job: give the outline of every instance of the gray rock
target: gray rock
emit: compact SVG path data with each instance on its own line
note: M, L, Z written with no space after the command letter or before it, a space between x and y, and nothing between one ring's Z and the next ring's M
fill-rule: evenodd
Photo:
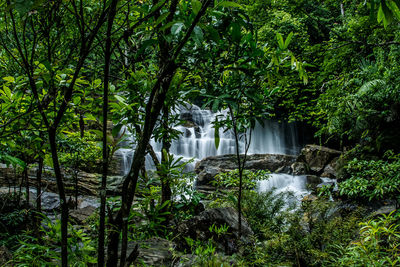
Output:
M198 179L197 181L198 185L209 184L218 173L226 172L231 171L237 169L237 162L236 155L232 154L218 156L208 157L196 163L195 171L198 175ZM275 173L278 169L281 172L287 171L290 172L290 168L283 168L289 166L295 162L295 156L288 155L274 154L256 154L252 155L248 155L247 158L245 168L251 170L268 170Z
M291 170L292 174L297 175L303 175L308 173L308 165L303 162L296 162L291 165Z
M317 145L306 145L302 150L300 155L297 160L299 162L303 162L307 164L312 172L319 174L323 172L325 166L335 158L341 155L342 152L340 151Z
M375 217L381 215L387 215L396 210L396 206L394 205L384 205L386 206L382 206L370 214L369 217Z
M138 258L134 262L134 266L172 266L173 256L172 251L175 245L172 242L165 239L155 237L138 243L139 247L139 254ZM128 247L128 256L136 244L131 242Z
M50 192L42 192L41 198L42 208L43 211L50 211L59 210L60 208L60 202L58 194Z
M238 251L239 246L238 241L238 212L234 209L230 207L225 208L217 208L204 211L197 216L191 218L181 223L176 230L179 234L178 243L178 247L183 250L185 249L189 250L191 249L183 237L188 237L194 240L206 241L212 238L217 244L217 250L229 255L230 255ZM252 241L252 237L254 234L247 222L243 217L242 219L242 234L240 240L241 244L251 245ZM227 232L218 234L214 231L210 231L210 227L219 227L228 226Z
M86 207L74 210L69 211L69 215L73 222L80 225L84 224L87 219L94 213L95 209L93 206L86 206Z
M337 176L337 170L336 168L339 157L337 157L335 158L325 166L325 167L322 174L320 175L323 177L327 177L333 179L335 179Z
M306 182L308 186L309 187L313 190L315 190L319 184L323 182L320 177L319 177L315 175L307 175L306 178Z

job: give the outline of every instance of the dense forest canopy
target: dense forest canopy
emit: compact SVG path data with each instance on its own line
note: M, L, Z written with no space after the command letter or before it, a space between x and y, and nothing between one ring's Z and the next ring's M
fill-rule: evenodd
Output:
M400 146L398 135L400 128L400 2L396 0L345 0L341 1L263 0L212 1L208 0L151 0L134 1L52 0L8 1L0 1L0 190L0 245L4 255L0 263L12 266L43 265L82 266L125 266L147 264L139 261L149 239L159 238L173 247L171 266L213 266L397 266L400 259L399 240ZM322 148L314 156L320 159L323 153L330 153L322 169L316 170L308 160L307 146L295 160L279 170L294 175L320 178L329 167L335 182L321 183L295 208L291 206L290 196L272 191L258 193L254 190L260 180L272 179L276 169L248 170L253 129L269 119L302 125L306 139L334 149ZM197 122L180 113L193 104L217 114L213 122L215 148L222 146L220 131L231 132L235 148L234 169L213 173L212 192L205 194L188 185L197 179L184 160L171 153L171 145L187 133L177 130L183 125L199 135ZM236 222L229 225L213 223L197 238L180 226L215 210L229 210ZM133 149L128 172L118 178L118 189L111 191L118 151L128 146ZM83 198L91 194L96 196L96 207L84 223L77 223L76 216ZM50 192L56 193L59 203L53 220L40 199ZM370 214L390 205L396 207L378 218ZM151 143L161 143L162 149L156 152ZM155 169L145 169L150 158ZM304 167L297 174L295 165Z

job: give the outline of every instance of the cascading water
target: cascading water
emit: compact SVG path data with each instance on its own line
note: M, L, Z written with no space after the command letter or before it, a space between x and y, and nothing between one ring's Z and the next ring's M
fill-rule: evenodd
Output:
M185 162L191 159L195 160L187 166L187 170L193 170L196 162L206 157L211 156L230 154L236 154L234 134L229 130L219 129L220 143L217 150L215 146L213 121L214 123L216 116L228 116L227 112L222 112L214 113L209 110L202 109L195 105L180 107L179 113L182 120L187 122L183 125L174 128L183 134L179 139L172 142L170 152L177 158L181 156ZM294 155L298 153L300 149L297 142L297 132L294 124L282 123L271 120L265 120L264 127L257 123L252 132L251 144L249 148L248 154L290 154ZM296 176L281 174L272 174L272 177L267 181L260 182L259 186L261 191L274 187L284 191L289 189L299 195L303 195L306 191L305 186L305 178L302 176ZM123 159L124 173L128 173L132 161L133 149L121 149L117 151ZM150 143L159 158L161 157L162 144L151 139ZM154 169L154 165L150 156L146 156L146 169ZM244 140L240 140L240 150L244 152ZM130 143L134 143L132 139Z
M222 112L214 113L209 110L200 109L197 105L193 105L180 108L180 118L187 122L183 125L174 128L182 133L181 137L177 140L174 140L171 145L170 152L176 157L182 157L186 161L193 159L195 161L188 166L188 170L193 170L196 162L206 157L211 156L230 154L236 154L234 134L229 130L219 129L220 142L217 150L215 146L213 121L214 123L216 116L227 116L227 112ZM297 134L294 124L281 123L271 120L266 120L263 127L258 122L252 132L252 137L248 154L296 154L300 151L297 142ZM117 151L123 159L124 163L124 173L128 174L132 158L133 149L121 149ZM160 159L161 154L162 144L153 140L149 142ZM146 157L146 168L153 168L152 158ZM239 146L241 151L244 152L244 140L240 140Z
M289 192L293 192L294 196L298 199L300 199L304 196L309 193L306 184L306 176L304 175L300 176L296 176L287 174L278 174L274 173L270 174L270 178L267 180L263 180L258 182L258 186L257 191L262 192L268 191L274 189L276 189L275 193Z

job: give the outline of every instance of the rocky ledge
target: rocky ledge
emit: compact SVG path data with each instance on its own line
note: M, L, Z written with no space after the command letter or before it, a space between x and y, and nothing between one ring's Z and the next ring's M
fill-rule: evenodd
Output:
M227 172L237 169L237 162L236 155L232 154L227 154L229 155L225 155L208 157L200 161L196 164L195 171L198 174L197 185L204 185L209 184L212 180L218 173ZM253 171L258 170L267 170L271 172L282 173L290 173L290 167L296 160L296 156L289 155L273 154L254 154L247 156L245 168Z

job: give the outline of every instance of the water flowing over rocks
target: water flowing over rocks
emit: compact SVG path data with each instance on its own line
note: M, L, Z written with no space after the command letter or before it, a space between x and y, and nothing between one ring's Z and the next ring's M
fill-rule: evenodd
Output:
M198 174L197 185L209 184L215 176L219 173L224 172L228 172L237 169L237 162L236 155L232 154L227 155L208 157L200 161L196 164L195 171ZM289 166L296 161L296 157L290 155L272 154L254 154L252 155L248 155L247 158L245 168L253 171L258 170L268 170L272 172L277 172L277 170L285 170L283 167ZM287 172L291 169L286 168Z
M197 216L195 216L181 223L176 229L177 233L179 233L180 239L176 241L179 249L183 251L184 249L189 250L190 248L183 237L189 237L195 240L207 241L208 239L212 238L218 245L217 249L225 254L230 255L238 251L239 246L238 241L238 212L234 209L230 207L225 208L218 208L206 210L201 213ZM252 241L253 232L245 219L242 216L242 234L240 240L241 243L247 245L251 245ZM218 234L209 230L213 225L216 227L228 226L227 233Z

